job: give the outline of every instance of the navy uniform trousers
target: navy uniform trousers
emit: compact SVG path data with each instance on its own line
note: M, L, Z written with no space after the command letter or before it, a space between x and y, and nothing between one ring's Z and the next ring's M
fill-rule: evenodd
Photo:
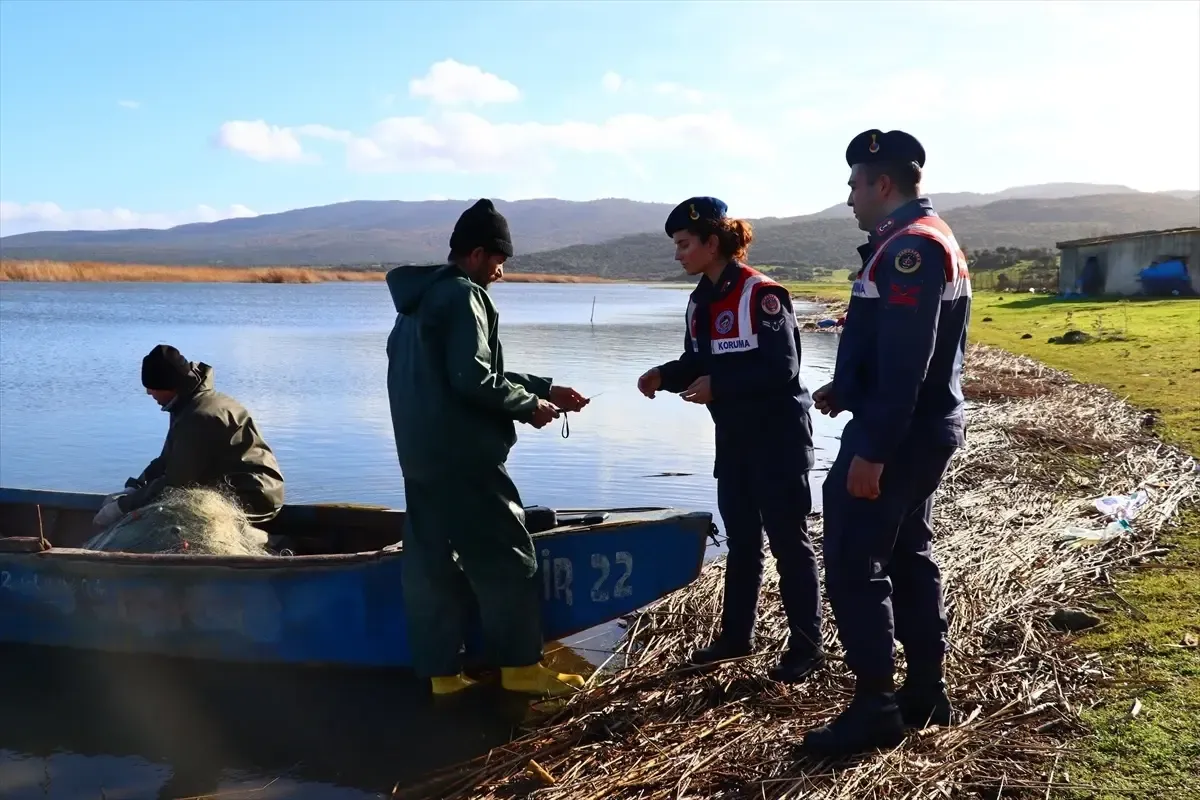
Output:
M881 478L880 495L875 501L851 497L847 489L848 468L854 456L856 438L864 434L853 419L845 426L840 451L823 484L824 550L827 592L849 668L860 680L891 681L894 673L894 639L903 644L910 675L934 673L940 679L948 626L942 598L940 570L933 557L932 498L948 466L955 447L925 444L910 436L885 465Z
M752 642L764 566L763 535L764 527L780 578L781 600L789 622L790 638L788 648L805 653L819 649L821 616L819 579L815 552L807 532L807 517L812 507L808 472L799 455L781 446L773 453L759 453L757 448L719 443L716 464L718 508L725 526L727 550L722 627L722 638L736 645Z

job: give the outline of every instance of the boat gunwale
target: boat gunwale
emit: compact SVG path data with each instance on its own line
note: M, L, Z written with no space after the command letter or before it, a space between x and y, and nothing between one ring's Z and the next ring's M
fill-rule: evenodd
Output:
M181 566L259 570L304 571L319 568L349 567L399 558L403 556L403 542L397 542L398 547L351 553L321 554L287 556L265 555L228 555L191 553L134 553L53 547L35 552L0 553L0 560L22 562L37 559L51 558L60 563L90 563L135 566ZM668 507L637 509L596 509L588 511L562 511L561 514L610 512L614 513L669 512L657 518L634 518L600 522L586 525L566 525L531 534L535 542L559 536L606 533L625 528L667 523L704 519L711 525L712 513L704 511L686 511ZM702 538L708 535L707 524L703 530L695 533Z

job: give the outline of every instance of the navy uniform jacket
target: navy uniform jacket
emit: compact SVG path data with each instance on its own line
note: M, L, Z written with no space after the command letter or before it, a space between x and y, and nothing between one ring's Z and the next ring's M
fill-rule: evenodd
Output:
M832 402L837 408L851 412L862 433L855 455L876 463L886 462L909 436L931 444L963 445L965 432L964 402L961 379L971 305L971 288L966 259L947 224L935 214L928 199L922 198L906 204L872 231L867 244L859 248L863 266L855 281L836 360Z
M716 286L703 276L689 298L683 354L679 359L659 366L664 391L680 393L698 378L708 374L713 398L708 408L716 426L717 460L732 448L776 458L786 449L800 455L805 469L812 469L813 459L810 394L800 376L800 338L788 290L746 265L732 261L724 270Z

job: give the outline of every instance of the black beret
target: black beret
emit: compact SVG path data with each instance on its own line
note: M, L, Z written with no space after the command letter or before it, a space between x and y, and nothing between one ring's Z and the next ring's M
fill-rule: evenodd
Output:
M664 226L667 235L672 236L677 232L685 229L690 225L702 220L713 221L724 219L726 215L727 205L722 201L714 197L692 197L675 207L669 215Z
M450 239L450 249L455 252L469 252L481 246L486 250L512 257L514 252L508 223L505 217L497 211L492 201L486 198L479 200L464 212L457 221Z
M151 350L143 359L141 373L143 386L148 389L163 390L178 390L184 383L191 371L191 365L174 346L160 344Z
M922 168L925 163L925 150L918 140L908 133L897 130L885 132L873 128L858 135L852 139L846 150L846 160L848 165L890 162L913 162Z

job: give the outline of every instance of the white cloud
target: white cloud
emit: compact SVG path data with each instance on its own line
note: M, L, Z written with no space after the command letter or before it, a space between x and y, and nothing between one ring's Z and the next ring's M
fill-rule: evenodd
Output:
M371 173L422 172L500 173L524 170L553 171L556 157L566 154L619 156L627 159L636 154L685 150L700 153L729 153L753 160L770 155L771 143L724 111L656 116L643 113L623 113L601 121L521 122L495 122L465 109L444 108L422 116L391 116L360 133L320 124L277 126L262 120L232 120L222 124L215 137L220 146L259 161L316 162L316 155L306 150L305 139L343 144L349 170ZM411 95L428 98L440 106L510 102L521 98L516 86L479 68L449 59L433 64L427 74L410 82ZM646 94L678 98L694 105L706 99L702 93L674 83L664 82L637 90ZM608 72L601 81L608 91L625 91L635 87L615 72Z
M626 196L643 185L648 197L687 189L691 162L701 164L745 214L813 211L841 192L843 147L853 134L871 127L908 129L924 141L931 154L930 181L940 189L998 189L1006 185L1062 180L1094 180L1154 189L1194 185L1200 151L1185 146L1200 140L1200 61L1189 41L1200 21L1196 4L1167 4L1170 20L1140 17L1142 5L1103 4L1095 19L1087 7L1051 4L1060 17L1085 16L1056 24L1070 29L1075 48L1048 47L1057 34L1028 42L1015 35L1032 18L1005 5L951 5L968 31L997 29L995 38L946 34L946 51L927 67L889 72L881 85L877 65L869 61L832 67L826 62L782 61L749 92L737 88L751 83L731 70L697 90L681 82L632 78L612 71L586 79L593 94L607 93L622 112L607 118L588 111L584 117L496 117L465 104L482 97L464 89L437 88L438 64L411 86L414 94L439 100L428 112L381 112L375 125L354 128L316 124L280 128L257 121L255 146L230 147L248 155L282 152L297 161L319 148L327 163L341 153L348 170L369 173L492 173L510 178L517 195L553 190L561 196L600 190ZM1080 59L1077 52L1123 51L1124 59ZM750 55L765 63L780 55L765 48ZM487 73L452 62L442 62L479 78ZM1114 97L1120 98L1121 113L1106 113ZM1170 125L1152 124L1169 108ZM795 175L819 188L796 186ZM901 7L896 17L913 13Z
M556 196L555 191L550 182L542 180L541 176L522 174L514 177L510 183L496 195L508 202L549 198Z
M345 131L338 130L328 126L316 124L307 124L291 129L287 129L289 134L343 143L347 143L353 138L352 135Z
M602 75L601 84L603 90L611 94L619 93L632 94L638 93L655 95L677 99L693 104L702 104L707 98L706 93L669 81L659 82L648 87L624 77L612 70Z
M138 110L141 106L141 102L134 100L119 100L118 105L123 108L131 110Z
M551 171L557 157L565 154L622 156L679 151L737 154L742 159L770 158L771 143L724 112L695 113L661 117L633 113L616 115L601 122L564 121L557 123L526 122L496 123L470 112L447 112L427 117L392 117L379 121L364 136L318 124L278 130L288 132L300 150L299 137L310 137L345 144L347 167L357 172L447 172L496 173L529 170Z
M210 222L231 218L254 217L258 213L244 205L236 204L223 209L202 205L189 209L171 212L139 212L124 208L67 210L52 202L39 202L23 203L0 201L0 235L4 236L33 231L66 230L102 230L140 228L162 229L193 222Z
M236 120L223 123L217 134L216 141L219 146L242 154L259 161L302 161L311 159L303 149L293 130L289 128L268 125L264 120L249 121Z
M699 90L688 88L672 82L662 82L655 85L654 90L657 94L666 96L679 98L689 103L696 104L702 104L705 100L705 94Z
M414 97L425 97L440 105L484 104L513 102L521 98L520 92L514 84L476 66L463 64L452 59L447 59L432 65L425 77L412 79L409 84L410 95Z

